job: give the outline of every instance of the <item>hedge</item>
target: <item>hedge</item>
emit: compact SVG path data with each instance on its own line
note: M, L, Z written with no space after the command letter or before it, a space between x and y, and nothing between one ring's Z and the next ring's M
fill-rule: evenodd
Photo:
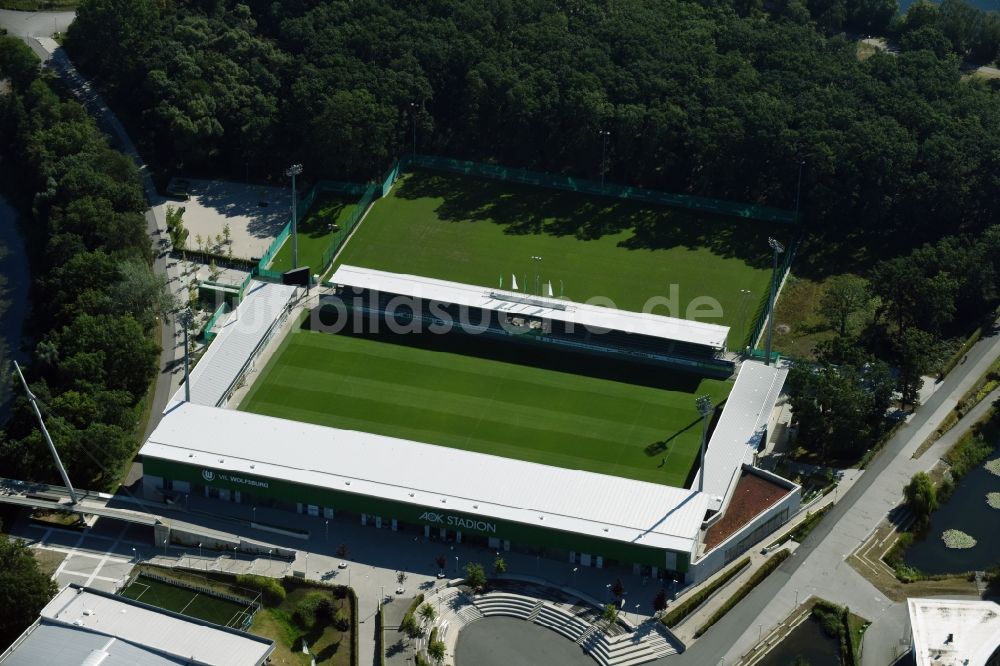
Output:
M695 632L694 637L698 638L717 622L740 601L746 596L791 554L787 549L783 549L771 556L725 603Z
M790 538L800 543L809 535L823 517L829 510L832 505L828 504L815 513L811 512L807 512L807 517L794 529L789 534Z
M411 603L403 617L400 626L402 628L409 626L420 626L414 615L417 609L424 600L424 595L421 593L416 596ZM420 635L418 631L416 635Z
M728 570L721 576L711 583L698 590L684 601L661 617L661 621L668 627L673 628L694 611L715 592L723 586L750 564L750 558L746 557Z
M275 607L279 605L285 600L286 592L284 588L278 580L268 577L250 574L240 574L236 576L236 583L241 586L257 590L261 593L262 601L265 606Z

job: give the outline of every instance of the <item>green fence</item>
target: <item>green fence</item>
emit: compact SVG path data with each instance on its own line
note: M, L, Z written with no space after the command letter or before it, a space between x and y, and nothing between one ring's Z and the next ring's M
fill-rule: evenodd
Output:
M364 189L363 193L354 210L346 222L335 235L322 256L322 270L316 272L322 276L330 267L337 253L360 221L380 190L375 184L370 184Z
M755 347L763 331L768 319L770 302L770 290L771 284L769 284L769 290L765 297L750 335L746 338L740 352L746 346ZM777 273L772 276L775 298L777 301L777 291L788 272L793 261L800 239L796 239L785 252L783 262L779 264ZM751 358L762 358L766 357L766 351L751 349Z
M230 310L229 306L224 302L213 315L204 327L202 336L205 342L210 342L217 336L212 330L219 319L228 313Z
M796 224L798 220L796 212L748 204L614 184L602 184L598 182L561 175L432 156L416 155L404 157L390 173L393 183L399 171L411 167L418 167L550 188L560 190L636 201L715 214L777 223ZM384 197L391 183L387 180L383 188Z

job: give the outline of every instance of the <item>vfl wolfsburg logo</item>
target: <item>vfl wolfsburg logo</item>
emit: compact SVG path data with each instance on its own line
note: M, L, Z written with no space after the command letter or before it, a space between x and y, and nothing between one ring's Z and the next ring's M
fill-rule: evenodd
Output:
M212 482L215 478L215 474L212 470L203 469L202 474L203 479L208 482Z

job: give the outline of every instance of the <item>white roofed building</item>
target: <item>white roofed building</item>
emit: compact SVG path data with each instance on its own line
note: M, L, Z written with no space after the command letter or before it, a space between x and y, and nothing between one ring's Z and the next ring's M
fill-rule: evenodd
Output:
M134 600L71 584L61 590L42 610L39 617L0 657L0 666L27 666L71 664L90 664L106 666L174 666L178 665L257 666L264 664L275 647L271 640L157 608Z
M508 291L417 276L342 265L329 279L338 289L337 294L324 299L328 308L340 308L341 315L335 322L345 322L348 312L391 320L402 326L424 327L433 332L460 332L517 339L524 342L556 345L564 350L620 356L634 361L662 364L706 375L728 377L734 370L734 358L725 351L730 327L643 312L635 312L513 291Z

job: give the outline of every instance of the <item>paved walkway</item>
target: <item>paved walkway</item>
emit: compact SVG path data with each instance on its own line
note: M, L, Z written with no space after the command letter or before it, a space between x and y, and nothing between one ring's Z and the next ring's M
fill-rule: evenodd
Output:
M795 597L815 595L849 607L859 615L880 621L879 630L866 632L864 652L865 666L885 665L889 661L903 632L902 616L894 604L844 561L868 536L901 499L902 488L914 472L931 468L938 454L961 430L955 429L918 460L911 460L912 454L934 430L1000 354L1000 336L993 335L980 341L970 351L966 362L956 367L931 397L890 440L883 451L796 553L718 624L715 640L698 642L673 663L705 664L734 663L756 643L761 632L766 633L784 619L795 604Z

